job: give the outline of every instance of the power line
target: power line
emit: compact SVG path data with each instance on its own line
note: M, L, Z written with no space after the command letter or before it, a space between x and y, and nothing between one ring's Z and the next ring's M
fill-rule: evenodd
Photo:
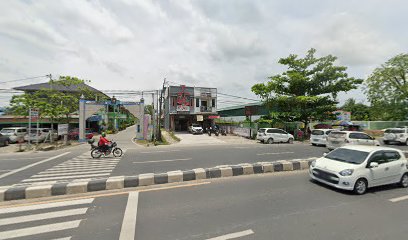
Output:
M4 83L15 82L29 80L33 79L42 78L49 77L49 75L45 75L41 76L31 77L26 78L18 79L3 81L0 82L0 84Z

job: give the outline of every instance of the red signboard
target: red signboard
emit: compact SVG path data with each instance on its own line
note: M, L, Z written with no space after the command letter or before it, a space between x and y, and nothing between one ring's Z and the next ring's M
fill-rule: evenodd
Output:
M207 119L218 119L221 117L216 115L211 115L207 117L209 118Z

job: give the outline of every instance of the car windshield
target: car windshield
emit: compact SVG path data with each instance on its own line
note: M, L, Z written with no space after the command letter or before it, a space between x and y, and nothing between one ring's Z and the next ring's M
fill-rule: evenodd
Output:
M197 124L193 124L192 127L199 127L201 126Z
M349 149L342 148L338 148L326 155L325 158L342 162L350 163L355 164L359 164L363 163L369 154L368 152L361 151Z
M404 133L404 129L388 129L384 132L387 133Z
M13 129L2 129L0 132L4 134L14 133L16 131Z
M264 133L266 129L262 128L258 130L258 133Z
M324 135L324 131L320 130L314 130L310 133L313 135Z

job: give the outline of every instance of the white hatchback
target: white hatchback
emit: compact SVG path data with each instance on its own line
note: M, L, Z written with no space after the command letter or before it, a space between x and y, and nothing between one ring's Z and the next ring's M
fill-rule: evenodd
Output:
M279 142L293 143L294 138L292 134L290 134L285 131L281 129L275 128L260 128L257 133L257 140L261 141L262 143L266 143L270 144L274 143Z
M394 148L370 146L347 146L338 148L323 157L312 162L309 171L310 177L314 180L340 189L351 190L360 195L365 193L368 188L388 184L398 183L404 188L408 187L408 163L402 151Z
M408 145L408 128L404 127L406 128L390 128L385 130L383 140L385 144L395 143L404 144Z
M326 146L327 138L330 132L334 130L335 129L315 129L311 131L310 141L313 146L321 145Z
M328 136L326 145L329 150L331 150L335 149L339 147L350 145L361 145L376 146L380 146L380 145L379 141L367 134L363 132L347 131L332 131Z

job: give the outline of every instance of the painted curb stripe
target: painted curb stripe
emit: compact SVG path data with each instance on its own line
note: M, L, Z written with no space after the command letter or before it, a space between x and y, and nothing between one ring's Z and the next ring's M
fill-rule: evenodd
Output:
M7 189L2 189L0 193L0 201L8 201L25 199L29 197L33 198L42 197L44 189L50 189L51 193L47 195L56 196L107 190L107 183L109 179L122 178L123 184L119 185L122 187L115 187L115 189L126 188L138 187L141 186L140 181L142 181L142 185L161 184L165 184L170 182L169 179L174 176L174 171L171 172L155 174L151 174L151 184L146 184L150 181L150 177L145 174L141 174L137 176L117 176L108 178L94 179L82 182L74 183L76 182L61 182L48 185L43 185L35 189L29 188L34 186L33 185L21 186L15 186ZM266 162L250 164L232 165L227 165L220 167L202 169L202 171L188 170L184 171L180 171L180 179L176 181L193 181L199 179L204 179L221 178L224 170L224 176L233 176L238 176L246 174L260 174L268 172L273 168L273 172L279 172L284 171L284 164L286 170L288 165L293 171L305 169L302 166L303 161L307 161L309 166L314 159L310 158L302 161L286 161L285 163L277 162ZM229 169L230 173L225 174L225 169ZM268 171L265 167L270 166ZM205 178L201 176L205 174ZM140 175L143 178L139 179Z

